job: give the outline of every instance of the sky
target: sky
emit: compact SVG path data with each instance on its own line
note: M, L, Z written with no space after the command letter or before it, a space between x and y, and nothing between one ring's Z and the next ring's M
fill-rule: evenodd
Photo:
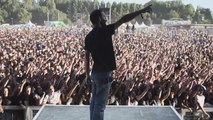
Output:
M205 8L210 8L213 13L213 0L183 0L181 1L185 4L192 4L195 8L196 10L197 6L199 6ZM109 2L107 1L111 2L116 1L118 4L118 2L127 3L140 3L144 4L150 1L151 0L104 0L104 3L105 2ZM174 1L172 0L157 0L160 1ZM103 1L103 0L99 0L99 1Z

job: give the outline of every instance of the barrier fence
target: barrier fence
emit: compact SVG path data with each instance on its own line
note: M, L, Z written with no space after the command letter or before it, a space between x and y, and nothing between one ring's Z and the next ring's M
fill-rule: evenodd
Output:
M3 106L4 112L3 117L4 115L4 119L1 120L28 120L33 119L33 118L42 106L28 106L30 107L22 106ZM184 109L176 108L177 112L185 119L183 120L198 120L198 116L196 116L191 112L187 109ZM205 111L209 113L211 117L209 120L212 120L213 118L213 108L205 108Z

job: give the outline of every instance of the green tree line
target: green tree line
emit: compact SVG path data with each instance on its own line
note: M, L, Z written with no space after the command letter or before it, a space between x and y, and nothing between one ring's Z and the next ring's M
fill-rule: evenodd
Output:
M112 22L116 21L122 16L127 13L140 9L147 5L152 4L153 11L150 15L149 13L143 15L143 19L139 16L135 18L132 22L137 22L139 23L144 22L147 24L160 24L162 19L169 19L180 18L184 20L190 20L194 23L198 23L207 24L213 23L213 19L212 17L211 10L208 8L197 7L196 9L190 4L183 4L181 0L171 1L161 2L163 1L152 0L144 5L140 4L132 3L124 3L118 2L108 3L110 2L105 3L104 1L100 2L97 0L20 0L5 0L0 0L0 24L8 23L11 24L16 24L27 23L30 19L34 23L41 25L48 20L54 21L58 20L63 21L68 24L75 24L77 20L77 13L81 14L83 22L90 25L89 19L89 15L91 11L98 8L102 8L107 7L111 8L111 13Z

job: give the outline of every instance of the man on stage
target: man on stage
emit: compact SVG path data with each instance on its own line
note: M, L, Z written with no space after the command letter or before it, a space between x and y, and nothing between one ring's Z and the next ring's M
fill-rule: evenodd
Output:
M129 21L133 19L137 16L143 13L150 12L151 12L151 4L143 9L124 15L123 17L116 22L112 24L106 25L106 17L104 13L100 10L98 9L93 11L90 15L90 19L93 25L93 28L86 37L85 40L85 63L86 77L89 78L89 74L90 70L89 71L90 55L91 55L94 63L92 69L91 73L92 87L92 97L90 107L90 120L104 120L104 112L106 105L111 84L111 72L116 69L116 64L112 41L112 36L115 32L115 28L116 30L120 25Z

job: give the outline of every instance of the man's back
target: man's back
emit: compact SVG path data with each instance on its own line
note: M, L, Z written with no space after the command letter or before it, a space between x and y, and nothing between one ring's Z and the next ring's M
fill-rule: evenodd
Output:
M89 51L91 53L94 63L93 67L93 71L100 71L98 72L105 71L110 71L115 70L116 66L115 62L115 58L114 53L112 41L112 36L114 33L114 28L113 24L111 25L107 25L109 26L98 28L100 27L93 28L93 30L86 36L85 43L85 50Z

